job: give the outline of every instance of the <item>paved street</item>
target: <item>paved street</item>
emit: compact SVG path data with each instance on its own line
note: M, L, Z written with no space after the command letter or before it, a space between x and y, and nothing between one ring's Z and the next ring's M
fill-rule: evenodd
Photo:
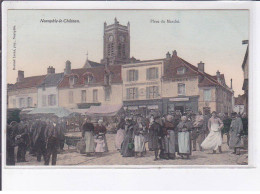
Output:
M192 153L191 159L187 160L188 159L182 159L178 156L176 160L162 160L154 161L154 152L147 151L145 157L140 158L130 157L124 158L120 154L115 148L114 144L115 134L107 134L109 153L105 153L102 157L86 157L86 155L82 155L76 152L76 149L70 147L69 151L65 145L65 152L58 155L57 165L79 165L83 166L94 165L235 165L240 164L245 161L246 156L247 158L247 153L244 151L242 155L239 156L232 154L232 151L228 149L225 136L223 142L223 154L216 153L218 154L213 154L209 151L199 152L201 151L196 151ZM26 158L28 162L24 163L20 163L17 165L31 165L29 166L38 165L43 165L43 162L37 162L35 157L33 157L28 154L27 153Z

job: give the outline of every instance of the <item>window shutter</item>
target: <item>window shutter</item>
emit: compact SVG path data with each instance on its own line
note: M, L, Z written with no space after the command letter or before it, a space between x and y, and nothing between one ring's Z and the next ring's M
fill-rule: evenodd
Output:
M146 87L146 98L149 99L149 87Z
M135 81L139 80L138 79L138 70L135 70Z
M150 68L146 69L146 79L149 80L150 79L149 72L150 69L148 69Z
M158 68L155 68L156 73L155 71L156 75L156 80L158 77Z
M56 95L53 95L54 99L53 98L53 102L54 100L53 105L56 105Z
M131 71L127 70L126 75L127 73L127 81L129 81L129 72Z
M126 99L129 99L129 88L127 88L126 91Z
M159 96L158 92L159 90L158 86L155 86L155 97L157 98Z
M138 88L135 88L135 96L137 100L138 98Z
M48 105L50 105L50 97L52 96L48 95Z

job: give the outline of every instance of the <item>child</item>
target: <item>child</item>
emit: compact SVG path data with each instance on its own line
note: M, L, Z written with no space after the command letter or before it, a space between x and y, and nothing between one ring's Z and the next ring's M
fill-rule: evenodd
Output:
M103 136L100 135L96 138L98 139L95 139L96 146L95 151L98 157L102 156L102 154L105 150L105 142Z

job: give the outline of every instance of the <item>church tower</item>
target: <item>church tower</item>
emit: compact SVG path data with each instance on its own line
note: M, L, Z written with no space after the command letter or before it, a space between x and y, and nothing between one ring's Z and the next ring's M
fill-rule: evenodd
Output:
M120 24L119 23L115 17L114 24L108 25L107 26L106 22L104 23L103 50L103 58L100 62L105 65L109 65L124 64L129 62L130 60L130 23L128 22L127 26L124 26Z

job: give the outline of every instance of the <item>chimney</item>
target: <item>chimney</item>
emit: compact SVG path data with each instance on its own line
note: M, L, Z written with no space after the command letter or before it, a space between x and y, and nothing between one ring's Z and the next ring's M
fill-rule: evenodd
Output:
M52 67L54 66L49 66L47 69L47 74L55 74L55 68Z
M198 69L200 72L204 72L204 67L205 65L201 60L199 64L198 62Z
M232 77L230 81L231 82L231 86L230 84L231 89L233 89L232 86Z
M175 49L172 53L172 56L177 56L177 51Z
M171 58L171 54L168 52L167 51L166 57L167 59Z
M66 66L64 70L64 74L67 75L71 73L71 63L68 59L66 62Z
M24 71L18 70L18 73L17 82L21 82L24 78Z
M217 79L217 80L220 84L220 74L219 69L216 73Z

